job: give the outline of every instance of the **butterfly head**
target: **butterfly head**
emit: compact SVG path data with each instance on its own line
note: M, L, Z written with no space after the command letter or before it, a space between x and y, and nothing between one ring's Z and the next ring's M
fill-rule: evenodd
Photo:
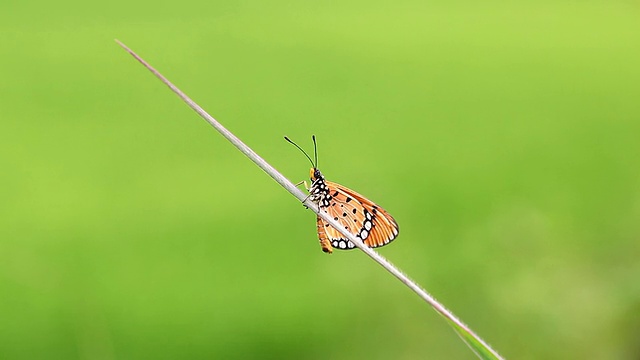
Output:
M317 181L320 180L324 180L324 177L320 171L320 170L314 167L310 169L310 179L312 182L312 183Z

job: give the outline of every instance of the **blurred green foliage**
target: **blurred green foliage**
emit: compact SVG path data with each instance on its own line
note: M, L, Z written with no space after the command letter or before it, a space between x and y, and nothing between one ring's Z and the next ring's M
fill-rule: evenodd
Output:
M508 359L637 359L640 355L640 7L633 1L540 2L288 1L78 2L7 1L0 6L0 359L137 359L141 358L230 359L472 359L473 355L433 310L357 251L322 254L316 240L314 216L241 155L112 41L116 37L138 52L294 182L308 177L308 161L281 137L286 134L309 149L311 133L319 137L320 167L327 177L367 195L390 211L402 226L399 239L380 251L422 284Z

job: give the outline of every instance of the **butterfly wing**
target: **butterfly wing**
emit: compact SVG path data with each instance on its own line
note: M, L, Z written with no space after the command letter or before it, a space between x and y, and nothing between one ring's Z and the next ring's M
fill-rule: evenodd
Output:
M340 223L346 230L362 240L368 246L373 248L386 245L398 236L399 228L393 217L380 207L363 196L348 188L329 181L325 181L332 199L329 206L320 209ZM327 241L333 247L339 249L352 249L356 246L330 225L318 217L317 221L318 233L323 250L327 253Z

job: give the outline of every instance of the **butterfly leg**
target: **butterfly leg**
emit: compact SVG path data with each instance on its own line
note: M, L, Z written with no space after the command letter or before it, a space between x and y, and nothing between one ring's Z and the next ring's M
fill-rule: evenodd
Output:
M302 181L300 182L295 184L296 188L297 187L303 184L304 184L306 190L309 191L310 188L309 187L306 181ZM306 202L311 195L311 194L307 195L302 201L302 203ZM306 205L305 208L308 208Z
M306 181L305 182L304 180L300 182L295 184L296 188L297 187L301 185L304 184L306 190L309 190L309 187Z
M312 194L308 194L302 201L303 204L307 201ZM308 206L304 205L303 205L307 210L308 208Z

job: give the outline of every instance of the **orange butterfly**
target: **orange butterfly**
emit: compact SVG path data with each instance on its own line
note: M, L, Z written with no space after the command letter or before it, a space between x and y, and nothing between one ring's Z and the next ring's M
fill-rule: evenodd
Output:
M310 200L317 204L320 210L332 217L342 225L349 232L361 240L368 246L373 248L383 246L395 239L399 233L399 228L393 217L380 207L368 199L356 192L339 184L326 180L317 167L317 147L315 137L313 135L315 163L304 150L288 138L284 138L302 151L312 164L310 171L311 186L307 188ZM327 253L332 253L333 248L344 250L353 249L355 245L329 224L318 216L317 221L317 230L322 250Z

